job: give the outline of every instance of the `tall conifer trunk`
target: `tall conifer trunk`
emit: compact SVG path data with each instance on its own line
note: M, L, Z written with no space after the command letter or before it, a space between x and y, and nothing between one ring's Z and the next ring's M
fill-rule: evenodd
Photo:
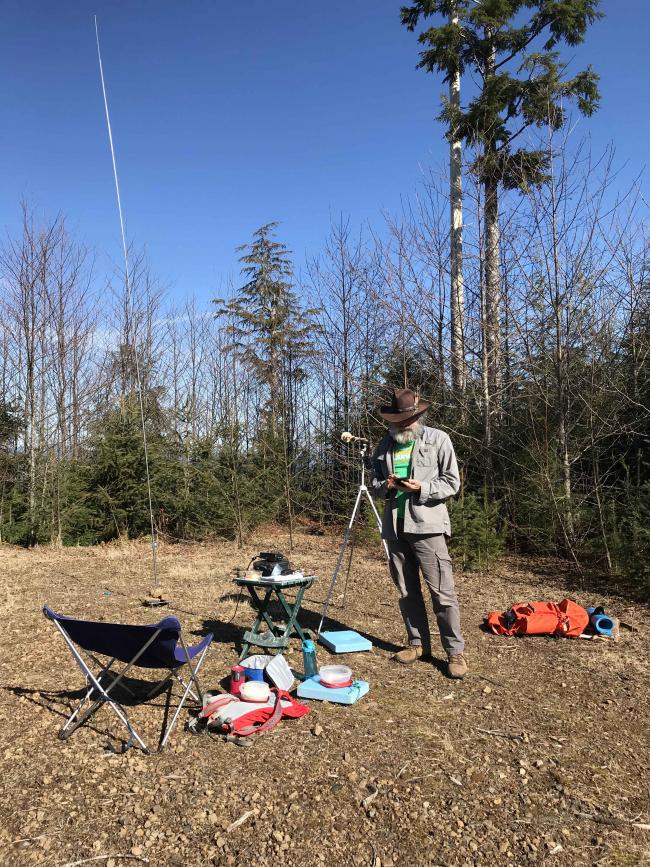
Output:
M571 460L570 462L568 429L569 419L569 405L566 349L563 325L564 304L560 284L560 271L557 230L557 202L553 164L553 154L549 129L549 156L551 171L550 183L552 211L551 220L553 267L553 303L555 338L555 350L554 365L555 369L557 410L558 418L557 441L558 456L561 470L562 488L563 546L566 554L575 557L575 528L572 499Z
M500 408L501 368L500 311L501 304L500 255L498 183L496 168L497 155L496 146L492 136L488 136L484 149L485 175L483 180L484 188L485 272L486 301L485 310L485 330L487 349L487 378L492 412L498 416ZM484 79L484 89L495 74L495 47L491 47L487 57ZM490 40L494 37L487 29L485 35L486 40Z
M483 438L485 453L485 469L484 478L485 482L490 484L492 493L494 488L492 447L492 418L491 395L488 373L488 349L487 326L486 260L485 251L484 208L482 213L480 197L480 186L477 181L477 222L479 242L479 275L480 297L481 369L481 395L483 426Z
M450 146L450 198L451 220L450 226L451 316L451 366L453 391L457 400L461 399L461 406L466 382L464 335L464 306L463 253L462 167L462 144L453 125ZM449 101L452 114L460 109L460 73L456 69L449 82ZM455 7L449 19L451 25L459 25Z
M486 294L485 315L485 328L487 351L487 373L490 398L494 411L498 414L501 379L501 356L500 313L501 303L498 198L498 183L493 177L489 177L484 183L485 279Z

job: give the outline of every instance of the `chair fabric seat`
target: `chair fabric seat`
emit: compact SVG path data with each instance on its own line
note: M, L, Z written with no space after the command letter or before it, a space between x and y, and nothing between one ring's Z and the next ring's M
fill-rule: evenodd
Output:
M50 607L44 606L43 611L46 617L61 624L71 639L80 647L87 651L102 654L126 663L130 662L146 642L150 641L159 629L160 634L136 661L135 666L154 669L162 668L175 670L187 662L185 651L179 644L181 625L177 617L171 616L164 618L157 624L135 625L98 621L81 620L54 612ZM192 659L204 650L212 641L212 634L208 634L199 644L187 648L188 657Z
M128 731L128 739L124 742L123 752L135 744L148 754L152 751L130 722L126 709L112 693L133 666L149 669L165 669L166 675L148 692L145 701L164 686L169 684L158 751L163 749L174 727L188 695L202 706L202 693L198 678L198 674L214 635L210 632L196 646L188 647L182 636L182 626L176 617L167 617L155 624L136 625L99 621L82 620L55 612L45 605L42 612L51 621L66 643L85 680L84 695L60 731L59 738L65 741L103 705L108 705ZM170 723L166 725L174 681L181 685L183 692ZM84 653L101 670L95 674L84 657ZM187 683L180 673L185 665L189 670ZM111 670L116 663L125 664L121 672ZM93 655L109 656L109 661L105 664ZM135 694L123 684L132 696Z

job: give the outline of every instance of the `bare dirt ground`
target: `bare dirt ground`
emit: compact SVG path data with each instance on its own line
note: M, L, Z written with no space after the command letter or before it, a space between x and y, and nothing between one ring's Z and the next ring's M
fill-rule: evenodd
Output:
M353 707L311 702L311 713L301 720L285 721L248 750L209 736L191 736L179 724L165 753L148 757L135 749L118 756L106 749L109 739L117 746L123 731L107 707L63 744L55 735L80 691L81 677L60 636L40 612L44 603L72 616L145 623L159 619L140 602L152 584L149 547L136 543L59 551L0 548L0 602L4 635L0 660L0 864L5 865L135 864L170 865L345 865L584 864L631 865L650 863L648 609L618 596L585 593L563 562L506 557L486 575L457 575L471 674L461 683L447 680L441 659L404 668L389 659L404 637L394 594L378 549L355 550L345 608L338 587L332 617L374 638L372 652L340 658L371 683L370 693ZM203 688L217 688L237 658L235 646L243 630L252 624L252 609L242 602L236 612L231 570L265 547L288 550L288 539L278 530L261 535L242 552L229 543L161 547L159 562L163 592L192 638L213 629L216 638L203 669ZM566 595L583 604L597 602L637 630L622 629L619 644L546 638L504 639L485 634L479 627L485 612L529 599L560 599ZM291 563L319 576L304 605L304 625L315 626L340 540L303 534L298 536ZM163 698L128 710L137 728L155 743L162 716ZM301 657L297 646L288 659L298 668ZM319 647L319 664L335 659Z

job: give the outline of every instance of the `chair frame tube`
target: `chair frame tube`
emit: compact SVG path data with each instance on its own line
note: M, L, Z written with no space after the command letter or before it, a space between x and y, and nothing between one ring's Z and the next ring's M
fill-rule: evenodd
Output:
M115 656L95 675L70 637L57 619L52 621L63 637L71 653L89 686L84 696L65 723L59 732L59 739L66 740L104 704L108 704L129 732L124 752L136 743L147 755L152 752L133 726L125 710L110 694L160 634L163 630L158 628L120 672L110 673L114 677L106 687L102 686L101 679L108 674L116 660ZM145 701L171 679L175 679L181 684L184 690L171 722L163 731L157 752L162 751L167 743L188 695L198 702L202 702L202 692L198 678L198 674L210 645L206 646L193 664L181 629L179 639L184 652L185 660L178 669L187 665L191 671L187 684L176 670L172 670L145 696ZM82 708L97 692L100 696L95 699L85 711L79 715ZM86 652L96 665L103 665L92 653ZM123 683L124 688L133 696L132 691ZM192 686L196 686L198 695L193 691Z

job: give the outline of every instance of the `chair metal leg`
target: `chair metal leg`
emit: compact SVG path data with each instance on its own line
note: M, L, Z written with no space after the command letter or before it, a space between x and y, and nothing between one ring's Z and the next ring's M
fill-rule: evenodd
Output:
M146 694L144 699L145 701L152 697L156 693L162 690L165 685L172 679L175 679L183 688L187 687L185 681L175 672L171 672L170 674L154 685L150 691ZM195 701L199 701L201 699L190 689L190 695Z
M119 704L114 701L95 679L91 672L91 677L95 684L95 687L101 695L76 721L68 730L68 726L72 721L72 717L59 733L59 739L66 740L85 722L92 716L101 705L105 703L109 705L127 729L130 736L129 741L135 740L146 754L151 753L148 747L133 727L128 717Z
M190 678L189 684L190 688L189 690L189 694L194 701L198 702L202 701L201 697L195 693L191 687L193 682ZM175 673L172 675L179 684L183 689L188 685L178 674Z
M93 684L88 689L85 696L81 700L69 718L59 732L59 738L64 739L63 735L68 727L73 721L83 706L90 698L92 694L96 691ZM98 682L108 672L115 661L114 657L105 666L91 654L89 654L90 658L102 669L97 676ZM85 680L88 685L89 678L86 673ZM73 732L69 732L68 735Z
M113 699L110 693L122 680L160 633L160 629L145 643L120 672L111 672L111 680L106 686L102 682L115 662L115 657L104 666L92 653L87 652L88 659L102 669L95 675L84 658L59 622L55 620L54 624L61 633L85 679L86 685L85 694L59 732L59 739L66 740L104 704L108 704L130 734L125 749L136 744L148 755L152 752L134 728L127 713L117 700ZM167 710L163 724L163 734L158 751L163 749L178 719L180 713L189 695L197 702L202 703L202 691L198 677L198 673L210 645L206 646L195 660L191 658L181 632L179 639L184 651L185 661L179 668L187 665L190 672L187 684L175 668L151 689L146 698L148 698L166 684L170 684L168 703L171 697L172 681L177 681L183 689L182 696L169 726L165 729ZM133 697L135 693L122 684Z
M92 685L81 703L59 733L59 738L66 741L80 725L89 719L102 704L108 703L118 717L128 730L130 736L129 741L135 740L146 753L150 752L146 744L132 726L128 717L119 704L110 697L109 693L122 679L126 673L136 662L159 633L155 634L153 638L145 644L119 675L114 678L105 690L98 678L92 672L75 646L59 623L55 621L55 625L63 636L74 658L85 677ZM101 696L68 728L84 703L95 690ZM105 675L113 660L102 671L99 676Z
M178 717L193 683L195 683L201 697L202 694L197 677L199 670L203 662L209 646L203 650L193 670L188 655L188 665L193 673L188 683L170 724L161 740L158 752L163 750L170 735L176 723Z
M190 684L195 683L198 693L198 700L202 702L203 700L203 694L198 676L198 671L204 656L210 646L210 644L205 648L195 668L193 667L189 652L181 630L179 637L182 646L186 657L186 663L191 672Z

